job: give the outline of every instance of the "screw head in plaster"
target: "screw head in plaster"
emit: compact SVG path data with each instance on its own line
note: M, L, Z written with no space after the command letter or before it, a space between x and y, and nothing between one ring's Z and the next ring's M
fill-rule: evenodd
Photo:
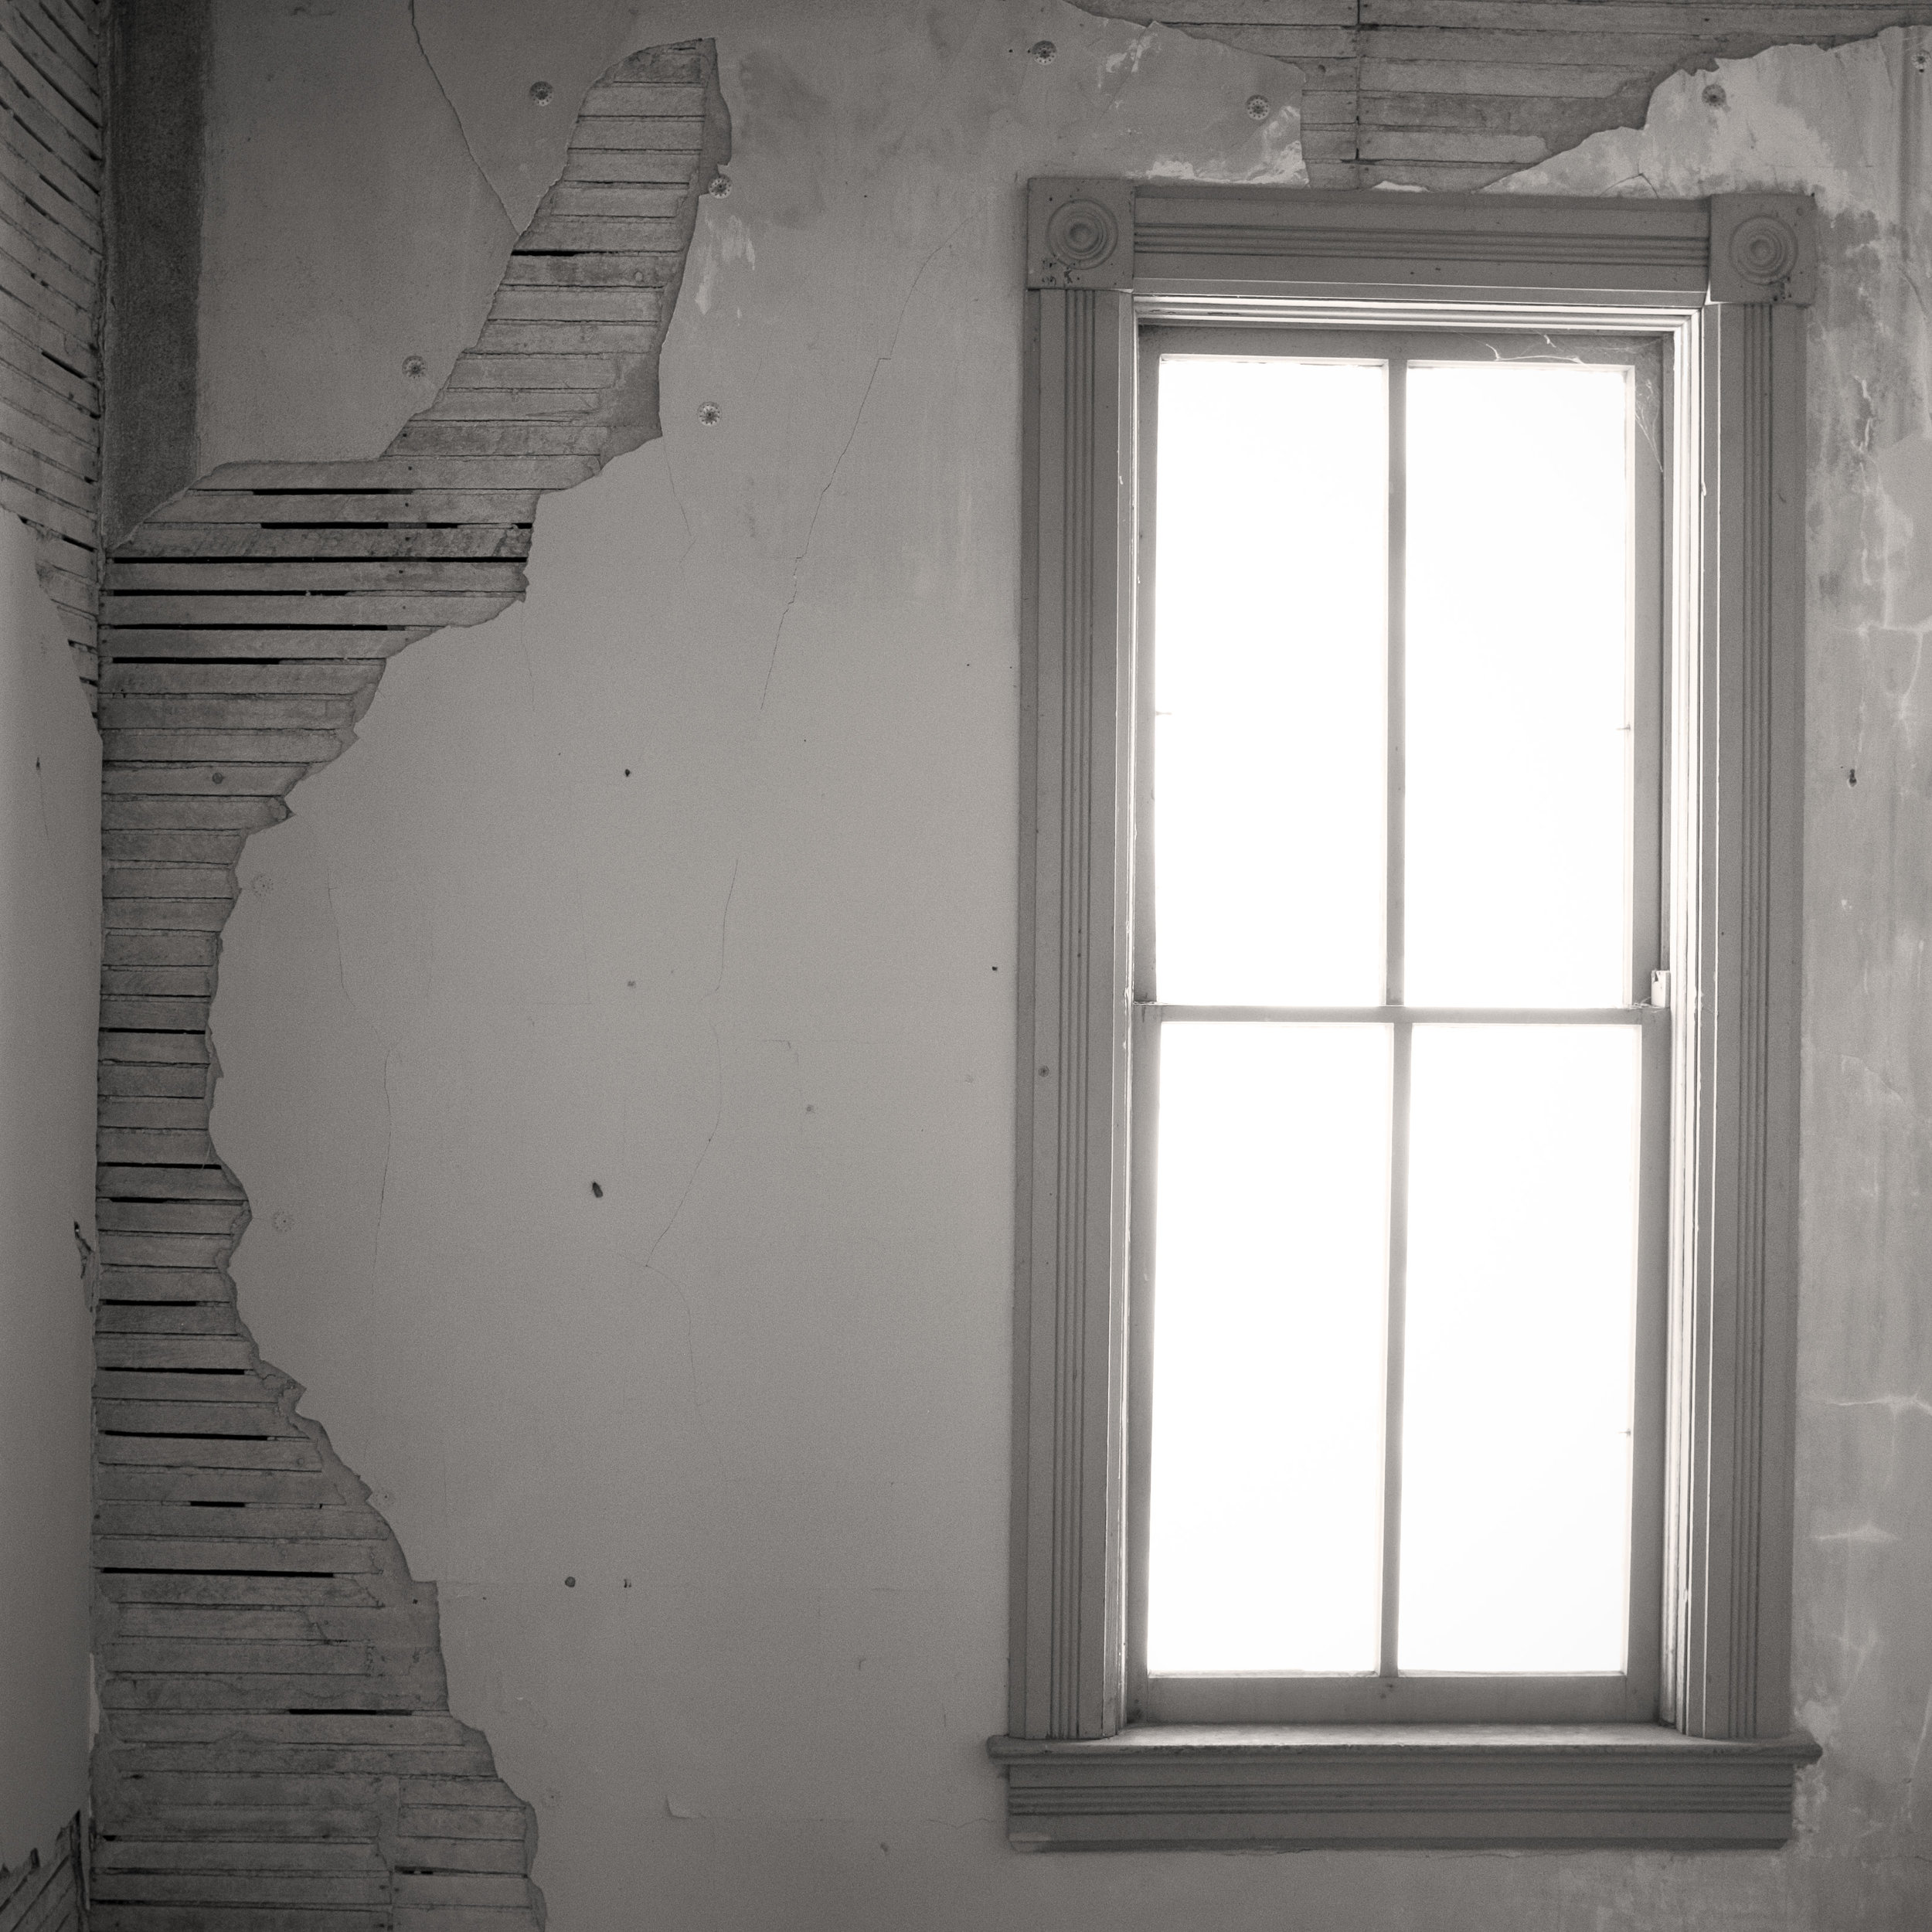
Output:
M1246 111L1250 118L1257 121L1266 119L1271 111L1270 104L1264 96L1256 94L1250 97L1246 103Z
M1055 43L1050 40L1043 39L1034 43L1027 51L1034 60L1042 64L1050 63L1056 57L1057 49Z
M402 368L404 376L411 380L421 379L427 374L427 364L424 358L417 355L410 355L403 359Z
M566 1576L565 1581L566 1587L574 1588L577 1584L577 1579L573 1576Z
M730 192L732 185L729 175L721 171L713 177L706 191L713 197L723 199Z
M555 96L553 84L545 80L539 80L532 83L529 90L529 97L533 104L540 107L549 106Z
M1727 96L1722 85L1713 83L1703 90L1702 97L1706 105L1714 107L1720 107L1726 105Z
M715 402L706 402L700 406L697 412L697 418L699 423L706 427L714 427L722 420L722 410Z

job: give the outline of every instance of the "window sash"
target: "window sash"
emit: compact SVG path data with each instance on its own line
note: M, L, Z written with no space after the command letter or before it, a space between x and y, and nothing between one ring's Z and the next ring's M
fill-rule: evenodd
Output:
M1627 988L1648 988L1661 960L1663 558L1668 459L1665 347L1655 335L1389 328L1339 330L1291 325L1272 328L1142 327L1136 358L1138 446L1134 1014L1129 1059L1134 1114L1129 1232L1126 1711L1131 1722L1597 1721L1654 1718L1658 1709L1662 1518L1669 1060L1668 1013L1657 1008L1414 1008L1404 1004L1406 371L1410 362L1530 361L1631 367L1635 393L1629 668L1631 733ZM1151 1675L1146 1665L1155 1300L1154 1226L1160 1035L1168 1020L1379 1024L1393 1032L1379 1663L1373 1673ZM1621 1673L1570 1675L1399 1672L1396 1662L1399 1616L1409 1056L1414 1025L1580 1023L1644 1029L1625 1668ZM1161 1004L1155 979L1154 663L1161 360L1170 355L1375 362L1389 372L1388 462L1385 1002L1376 1005L1284 1007Z

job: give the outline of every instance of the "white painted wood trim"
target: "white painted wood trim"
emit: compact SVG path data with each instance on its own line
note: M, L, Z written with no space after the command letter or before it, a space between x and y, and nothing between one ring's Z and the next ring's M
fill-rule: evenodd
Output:
M1130 300L1115 291L1052 290L1031 295L1022 708L1022 927L1020 957L1012 1728L1033 1737L1104 1735L1120 1726L1124 1653L1125 1261L1127 1070L1133 638L1131 543L1124 522L1131 502L1134 328Z
M1007 1764L1016 1843L1781 1843L1789 1830L1790 1773L1809 1740L1784 1738L1789 1699L1802 798L1804 321L1816 248L1807 197L1717 197L1709 203L1305 193L1035 183L1030 206L1022 682L1022 835L1011 1678ZM1673 1077L1672 1285L1662 1726L1620 1760L1628 1777L1578 1783L1572 1812L1594 1820L1555 1838L1479 1776L1490 1818L1433 1837L1400 1787L1386 1786L1387 1832L1281 1821L1315 1801L1287 1794L1217 1815L1210 1795L1184 1831L1150 1801L1117 1806L1119 1825L1083 1835L1020 1826L1062 1745L1149 1734L1121 1731L1135 318L1646 328L1672 336L1679 361L1676 619L1669 968L1679 1043ZM1696 1764L1757 1768L1713 1774L1711 1802L1627 1803L1630 1777L1663 1791L1690 1739L1724 1743ZM1251 1751L1305 1764L1304 1728L1257 1733ZM1392 1767L1436 1729L1381 1741Z
M1702 355L1705 464L1703 629L1693 663L1681 681L1679 786L1696 788L1697 831L1679 846L1686 862L1674 894L1682 983L1692 996L1679 1063L1677 1210L1670 1602L1666 1632L1670 1714L1689 1732L1717 1737L1781 1733L1788 1723L1801 922L1804 334L1802 311L1787 304L1739 302L1709 310Z
M1819 1754L1808 1736L1726 1742L1692 1739L1658 1725L1332 1727L1138 1726L1098 1743L992 1741L991 1752L1009 1778L1009 1842L1022 1850L1563 1847L1776 1848L1791 1837L1793 1773Z

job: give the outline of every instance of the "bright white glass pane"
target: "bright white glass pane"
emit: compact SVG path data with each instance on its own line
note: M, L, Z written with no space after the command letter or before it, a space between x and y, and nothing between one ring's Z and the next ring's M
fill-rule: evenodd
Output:
M1628 691L1631 628L1630 379L1625 369L1566 365L1477 364L1410 368L1407 404L1406 998L1429 1004L1617 1005L1630 998L1626 930L1629 765Z
M1384 896L1386 444L1386 372L1383 365L1168 356L1161 361L1155 595L1155 926L1158 996L1172 1003L1372 1004L1381 998Z
M1169 1023L1162 1029L1152 1405L1148 1664L1153 1672L1371 1672L1377 1666L1390 1041L1387 1028Z
M1410 1672L1618 1672L1626 1653L1640 1039L1635 1027L1417 1027L1413 1050L1398 1665Z

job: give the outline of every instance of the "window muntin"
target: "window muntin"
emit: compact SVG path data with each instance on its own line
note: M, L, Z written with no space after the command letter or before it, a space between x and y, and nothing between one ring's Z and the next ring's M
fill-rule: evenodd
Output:
M1658 957L1662 349L1655 339L1146 330L1141 363L1142 661L1135 890L1129 1710L1151 1719L1648 1717L1655 1713L1668 1019L1640 1002Z

